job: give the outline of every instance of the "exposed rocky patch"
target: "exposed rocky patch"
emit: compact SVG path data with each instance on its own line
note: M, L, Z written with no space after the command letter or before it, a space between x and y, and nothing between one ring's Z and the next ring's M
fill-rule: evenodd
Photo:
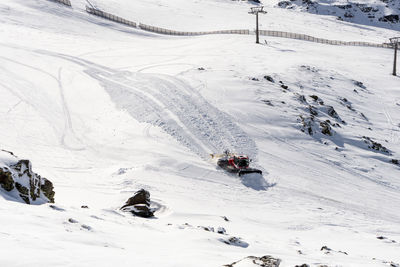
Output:
M369 137L365 136L362 137L363 142L367 145L368 148L375 151L385 153L383 154L391 155L391 152L385 147L381 144L373 140Z
M278 7L288 9L294 9L305 12L322 15L335 16L338 20L350 22L387 28L396 29L400 29L400 3L396 0L384 0L367 3L361 3L349 1L345 3L338 3L334 1L329 3L318 0L282 0L277 5Z
M20 159L11 152L8 151L0 150L0 194L3 193L9 197L7 199L23 202L27 204L33 204L54 203L54 198L55 194L53 184L47 179L33 172L31 162L25 159Z
M226 267L232 267L240 265L241 266L250 266L271 267L279 267L280 263L281 263L281 259L275 258L269 255L266 255L261 257L251 256L246 257L238 261L234 262L230 264L224 265Z
M135 193L132 197L127 200L125 204L121 207L121 210L126 212L130 212L135 215L141 217L145 218L149 218L154 216L154 210L150 208L150 192L144 189L141 189Z

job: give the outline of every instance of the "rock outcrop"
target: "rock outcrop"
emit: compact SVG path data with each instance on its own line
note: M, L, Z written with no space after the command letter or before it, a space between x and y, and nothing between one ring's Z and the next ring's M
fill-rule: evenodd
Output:
M121 207L121 210L128 212L130 212L135 215L138 216L146 218L152 217L154 216L154 212L150 207L150 193L144 189L141 189L135 193L132 197L127 200L125 204Z
M54 198L55 194L53 184L47 179L37 174L32 171L32 165L30 161L25 159L20 159L11 152L3 150L0 150L0 194L8 196L7 199L24 202L28 204L33 204L54 203Z

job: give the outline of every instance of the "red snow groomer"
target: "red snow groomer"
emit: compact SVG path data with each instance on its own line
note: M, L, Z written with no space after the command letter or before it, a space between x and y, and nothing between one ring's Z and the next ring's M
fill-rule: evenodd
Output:
M262 171L257 169L251 168L249 167L250 161L248 156L244 155L237 155L233 153L227 151L220 155L215 154L211 154L212 158L217 158L217 165L223 169L228 171L237 173L240 176L251 173L255 173L262 174Z

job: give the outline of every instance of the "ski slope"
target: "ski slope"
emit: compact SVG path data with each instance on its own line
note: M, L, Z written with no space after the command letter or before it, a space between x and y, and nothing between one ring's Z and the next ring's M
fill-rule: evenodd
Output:
M399 166L390 162L400 158L400 80L390 75L393 53L390 49L333 46L278 38L262 38L263 45L254 45L254 36L222 35L187 37L162 36L127 27L84 13L84 1L72 0L72 9L50 1L36 0L2 0L0 6L0 147L32 162L34 171L52 181L56 192L54 205L31 206L7 200L5 191L0 188L0 265L9 266L223 266L250 256L270 255L282 259L281 266L294 266L306 263L312 266L388 266L400 263L400 195ZM252 27L254 18L246 13L251 4L239 1L97 1L93 3L108 12L136 21L178 30L214 30ZM275 8L271 6L261 22L264 28L304 33L330 39L382 42L398 33L391 30L340 22L316 15ZM254 159L253 165L263 170L262 180L240 179L217 168L208 155L227 149L248 154ZM158 209L153 220L134 217L118 210L140 187L149 190ZM309 118L311 109L316 111L313 136L303 132L300 117ZM319 123L327 120L340 125L332 127L332 137L318 133ZM386 147L390 153L369 149L364 135ZM241 245L225 244L232 237L241 238ZM337 111L337 119L329 115L329 105ZM226 235L215 233L219 226L225 228ZM213 227L215 231L205 231L203 227ZM324 246L331 248L329 252L320 249ZM316 94L323 104L313 99ZM274 82L264 79L267 74Z

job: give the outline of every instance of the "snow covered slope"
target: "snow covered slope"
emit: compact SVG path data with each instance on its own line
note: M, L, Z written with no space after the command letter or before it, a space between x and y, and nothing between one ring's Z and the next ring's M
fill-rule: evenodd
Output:
M282 260L280 267L306 263L312 266L386 266L400 262L400 194L399 167L396 163L400 156L399 134L400 80L390 75L392 51L388 49L330 46L294 40L267 38L267 45L254 45L254 36L226 35L187 37L161 36L122 26L84 13L84 1L72 0L72 9L50 1L36 0L2 0L0 6L0 147L31 160L37 172L51 180L55 189L55 204L32 206L0 198L0 262L2 266L220 266L238 261L248 256L271 255ZM205 1L140 1L95 1L106 11L137 21L173 29L204 30L213 29L252 28L254 18L246 13L250 5L245 2ZM263 17L262 26L279 30L309 32L316 36L347 40L383 41L397 32L371 27L360 28L315 15L271 7L270 13ZM225 173L206 155L228 149L250 154L256 166L264 171L263 180L250 180ZM140 188L149 189L153 203L158 207L154 220L134 217L118 209ZM228 15L222 19L218 10L225 10ZM161 13L152 13L151 4Z
M292 0L290 1L280 1L277 5L282 8L295 9L316 14L332 16L337 18L338 20L350 22L364 25L368 25L398 30L400 29L400 2L395 0L364 0L352 1L334 0L322 1L300 0Z

